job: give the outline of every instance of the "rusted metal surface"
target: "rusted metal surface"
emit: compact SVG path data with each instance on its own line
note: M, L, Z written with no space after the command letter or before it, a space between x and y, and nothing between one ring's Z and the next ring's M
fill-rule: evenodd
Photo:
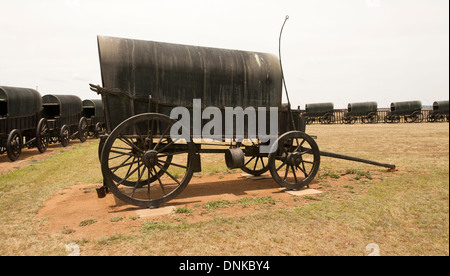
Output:
M182 106L188 108L193 106L193 99L202 99L202 108L210 106L221 108L228 107L280 107L282 96L282 84L280 64L278 58L272 54L212 48L118 38L99 36L98 41L102 79L104 88L118 91L116 95L110 94L103 98L106 110L106 116L109 132L124 120L134 115L147 112L149 95L162 107L158 112L167 114L171 109L166 107Z

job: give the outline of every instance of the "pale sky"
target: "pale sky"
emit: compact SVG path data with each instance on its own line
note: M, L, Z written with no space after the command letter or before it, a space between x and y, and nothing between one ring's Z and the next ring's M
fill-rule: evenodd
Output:
M387 107L391 102L415 100L421 100L424 105L431 105L435 100L449 100L449 0L220 0L13 0L0 0L0 85L35 88L42 94L73 94L85 99L94 99L99 97L89 90L88 83L101 84L96 35L101 35L222 48L272 53L278 55L278 36L285 16L290 15L283 34L282 57L284 71L292 105L304 107L307 103L334 102L336 108L345 108L349 102L377 101L380 107Z

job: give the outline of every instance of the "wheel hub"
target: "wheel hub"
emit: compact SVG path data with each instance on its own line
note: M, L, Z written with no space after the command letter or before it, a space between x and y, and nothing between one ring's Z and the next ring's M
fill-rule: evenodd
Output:
M292 152L294 153L289 153L287 157L287 163L292 166L299 166L302 161L302 157L300 153L298 152Z
M143 160L144 165L148 168L152 168L156 166L158 163L157 151L153 150L152 150L145 152L145 153L142 158Z

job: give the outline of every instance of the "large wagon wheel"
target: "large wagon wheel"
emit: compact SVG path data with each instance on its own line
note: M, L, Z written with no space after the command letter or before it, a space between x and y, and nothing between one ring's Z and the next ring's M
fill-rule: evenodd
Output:
M375 113L370 113L368 116L368 123L373 124L379 123L378 122L379 119L377 114Z
M70 139L70 131L68 126L64 124L60 131L59 136L59 140L61 143L63 147L67 147L69 145Z
M411 118L412 122L417 123L422 123L424 118L423 117L423 113L421 112L416 112L418 111L414 112L411 116Z
M16 130L11 131L7 139L6 150L7 150L7 154L10 160L14 162L18 159L21 153L23 145L23 138L21 133L19 130L15 129Z
M195 146L191 138L188 142L184 139L179 138L172 140L170 136L172 126L177 122L162 114L149 113L134 116L123 122L110 134L103 147L101 159L102 171L105 183L115 196L126 203L142 207L155 208L172 199L182 192L189 182L193 174L193 167L191 163L196 152Z
M83 144L87 139L89 130L89 128L87 123L87 119L84 117L82 117L79 122L78 127L78 137Z
M249 147L247 147L244 161L244 165L241 169L245 172L254 176L259 176L263 174L269 170L268 161L268 156L265 156L260 153L260 149L261 145L259 142L256 143L251 140L252 145Z
M268 161L271 174L274 179L279 185L291 190L297 190L309 185L316 175L320 165L320 151L314 139L305 133L297 131L292 131L280 136L277 142L272 149Z
M40 153L44 153L46 151L50 141L49 134L49 128L48 124L47 119L43 118L39 121L38 126L36 131L37 147Z

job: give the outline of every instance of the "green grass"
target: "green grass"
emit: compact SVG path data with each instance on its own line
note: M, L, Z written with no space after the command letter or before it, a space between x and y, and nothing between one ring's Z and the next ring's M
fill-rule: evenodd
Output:
M0 176L0 255L66 255L65 246L71 243L79 244L81 255L355 255L363 256L369 254L364 250L369 243L379 244L381 255L449 255L449 133L448 124L409 124L387 125L374 125L334 126L308 126L308 133L318 136L317 142L322 150L396 164L400 171L390 174L383 173L382 179L375 184L370 181L381 168L328 158L322 158L320 174L329 174L318 181L326 182L333 172L339 175L345 173L361 179L357 182L351 180L347 186L348 191L356 191L360 181L369 181L366 192L351 194L351 200L337 200L328 196L314 197L321 200L305 200L309 203L293 209L269 210L253 215L231 218L215 216L213 221L192 223L144 222L136 232L128 235L119 234L100 238L74 238L63 233L72 233L73 229L62 229L63 234L51 234L40 231L40 227L46 221L35 216L47 198L78 183L101 183L102 178L98 161L96 143L75 147L45 161L34 162L25 168ZM237 201L214 201L202 206L209 212L234 204L273 204L270 199L250 197ZM222 170L224 156L213 156L210 166L206 158L202 156L204 174ZM189 211L181 208L180 213Z

